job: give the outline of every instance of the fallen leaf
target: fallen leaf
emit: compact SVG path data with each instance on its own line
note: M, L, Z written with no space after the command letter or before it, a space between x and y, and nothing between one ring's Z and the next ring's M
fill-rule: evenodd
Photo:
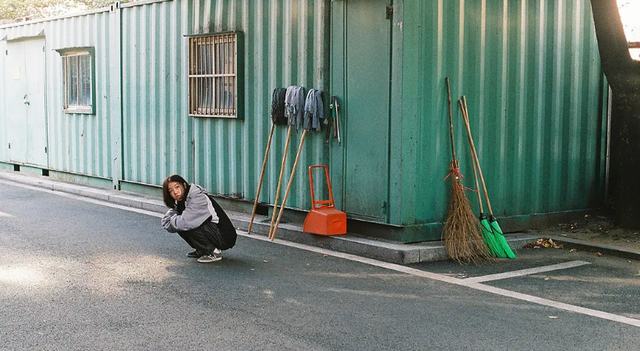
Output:
M601 257L604 255L600 252L596 252L596 254L595 252L596 256Z
M547 277L543 279L546 280L544 281L551 279Z
M268 260L263 260L264 263L268 263Z
M327 254L323 255L323 257L328 257L330 255L325 255Z
M577 252L577 250L575 249L570 249L569 252Z
M537 239L536 241L528 243L523 247L526 248L555 248L559 249L564 248L562 244L559 245L555 243L552 239L548 239L540 238L542 239Z
M550 319L558 319L558 317L556 316L549 316Z

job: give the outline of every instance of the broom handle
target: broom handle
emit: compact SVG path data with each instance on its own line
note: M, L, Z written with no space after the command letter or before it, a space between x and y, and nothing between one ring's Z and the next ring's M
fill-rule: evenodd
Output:
M456 158L454 143L453 123L452 120L452 103L450 91L450 86L449 77L446 77L446 80L448 99L449 123L450 125L450 135L451 143L452 155L454 161Z
M473 168L474 176L477 192L480 213L482 216L483 212L483 207L481 197L480 189L478 179L477 168L475 159L474 154L474 150L472 146L473 140L471 136L470 128L468 120L467 113L462 105L461 101L459 101L464 121L467 128L467 133L469 141L470 150L473 160L472 164Z
M265 170L268 158L271 143L275 125L275 123L272 123L269 136L261 171L258 187L256 193L256 197L253 208L250 223L248 227L247 234L250 234L252 227L256 211L262 184Z
M300 156L307 131L306 128L303 132L300 142L299 147L294 164L292 170L290 178L280 209L273 231L270 238L272 242L275 237L278 226L288 197L288 194L292 185L292 184L297 166Z
M288 147L290 139L292 127L293 126L289 125L287 137L282 161L280 174L279 177L274 205L270 227L268 236L271 237L271 233L273 229L275 219L278 205L278 201L281 187L284 169L285 164L287 155Z
M473 140L471 136L471 132L468 117L468 111L466 102L466 98L463 94L461 104L463 109L463 113L466 117L463 116L467 130L469 135L470 143L474 160L477 166L485 196L490 216L494 215L493 214L484 179L476 149Z

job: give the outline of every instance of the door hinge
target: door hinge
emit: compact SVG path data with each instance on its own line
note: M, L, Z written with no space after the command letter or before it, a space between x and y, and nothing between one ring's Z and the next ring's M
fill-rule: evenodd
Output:
M386 19L391 19L392 16L394 11L393 6L394 5L387 5L386 8Z
M44 151L46 155L47 152L47 147L44 147Z
M8 149L12 148L11 147L10 143L8 143Z

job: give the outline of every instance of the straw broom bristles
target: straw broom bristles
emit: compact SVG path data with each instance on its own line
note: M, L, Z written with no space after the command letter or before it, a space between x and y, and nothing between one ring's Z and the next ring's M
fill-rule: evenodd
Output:
M451 160L450 165L451 172L448 177L451 178L451 194L449 210L443 230L443 237L446 249L450 257L454 260L460 263L477 262L481 260L491 259L491 255L480 234L480 223L472 211L462 183L462 176L459 171L459 160Z

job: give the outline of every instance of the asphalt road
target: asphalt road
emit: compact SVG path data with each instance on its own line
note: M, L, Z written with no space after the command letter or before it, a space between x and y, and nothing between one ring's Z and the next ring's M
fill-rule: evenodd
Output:
M159 217L84 201L77 198L0 182L0 350L495 350L637 350L640 343L640 328L633 323L640 315L637 296L640 268L636 261L549 250L519 252L519 259L480 266L462 266L449 262L413 265L407 268L318 250L308 250L245 236L239 237L236 247L223 253L223 261L202 265L184 256L190 249L178 236L161 230ZM460 283L467 279L573 261L587 262L577 267L471 284ZM526 301L526 295L546 299L538 302ZM545 301L562 303L560 308Z

